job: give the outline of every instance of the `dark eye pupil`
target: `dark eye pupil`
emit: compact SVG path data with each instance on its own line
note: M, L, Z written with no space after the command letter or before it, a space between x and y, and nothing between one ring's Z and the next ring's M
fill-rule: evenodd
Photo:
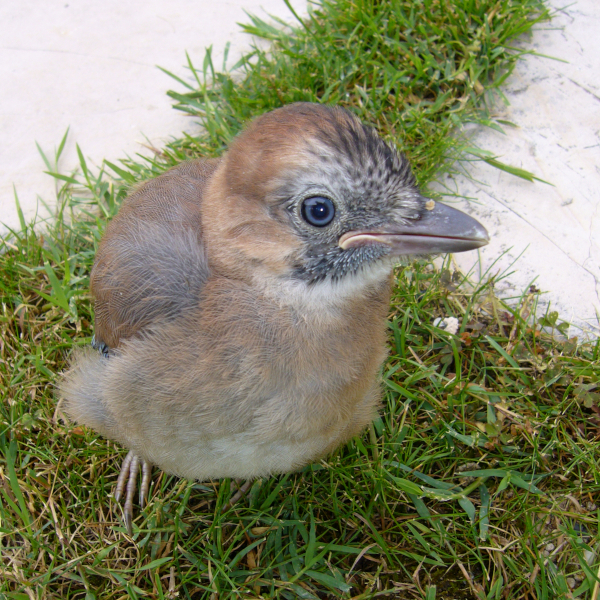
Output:
M302 216L307 223L316 227L323 227L329 224L333 219L335 215L335 207L332 201L328 198L316 196L304 200L302 207Z

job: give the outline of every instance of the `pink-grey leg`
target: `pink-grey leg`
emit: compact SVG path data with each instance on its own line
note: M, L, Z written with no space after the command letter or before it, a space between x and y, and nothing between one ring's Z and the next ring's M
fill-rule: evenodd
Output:
M129 451L123 462L116 486L114 496L116 501L119 502L125 492L124 512L126 527L129 534L132 535L133 508L133 500L136 488L139 469L141 463L142 471L142 482L139 493L140 506L143 508L148 494L151 474L151 465L145 460L138 457L133 451Z
M222 510L223 512L230 509L232 506L244 496L250 488L253 482L252 480L248 480L241 484L241 480L236 480L237 490L231 497L227 503Z

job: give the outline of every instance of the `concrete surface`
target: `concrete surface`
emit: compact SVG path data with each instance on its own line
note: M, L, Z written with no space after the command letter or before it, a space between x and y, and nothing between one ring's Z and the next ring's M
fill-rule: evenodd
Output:
M158 148L165 141L195 127L192 119L171 108L171 100L165 95L168 89L183 89L178 83L158 69L156 64L185 79L189 72L185 67L187 50L196 67L201 69L206 47L213 45L215 65L221 66L225 43L231 42L228 64L233 66L251 39L239 29L238 22L250 22L245 11L267 20L270 14L293 22L293 16L282 0L224 0L220 1L158 0L20 0L16 2L0 2L0 166L0 223L18 227L13 190L14 183L26 217L30 219L35 215L38 196L51 203L55 196L55 181L43 172L46 168L36 148L35 141L51 159L66 130L70 127L68 141L60 164L61 172L67 172L77 165L76 142L93 164L100 164L104 158L114 161L137 152L147 153L145 137ZM306 0L294 0L291 5L306 13Z
M528 170L551 185L537 181L529 183L480 162L467 167L472 180L465 178L444 182L462 195L476 199L477 203L464 201L459 206L486 224L493 241L481 251L481 268L485 271L497 260L491 272L514 271L499 287L504 296L518 295L533 281L543 293L540 297L540 309L558 310L561 318L575 325L569 334L597 336L600 305L600 4L597 0L578 0L571 2L552 0L550 4L559 10L552 22L538 26L531 39L523 45L566 62L529 55L520 62L503 90L511 105L505 107L499 106L498 116L516 124L517 128L506 127L504 135L488 129L478 131L475 135L476 144L494 153L505 163ZM473 264L474 252L455 256L462 269L467 271Z
M35 140L50 157L68 127L71 131L59 168L65 173L77 165L76 142L93 165L143 151L145 138L158 147L164 140L196 127L190 119L171 109L165 90L181 88L154 66L159 65L183 77L186 49L197 66L201 66L205 47L213 44L218 57L228 40L232 42L230 65L250 43L235 22L248 21L242 9L264 17L268 13L293 20L282 0L232 0L221 2L170 0L84 2L80 0L24 0L0 5L0 163L3 167L0 182L0 221L13 227L18 225L12 187L14 182L27 218L35 216L37 196L52 202L55 186L37 152ZM510 296L519 293L533 281L545 293L541 298L565 318L596 335L599 331L596 312L600 310L600 92L598 60L600 53L600 3L596 0L551 0L554 7L566 6L551 23L537 27L530 42L537 52L569 61L563 62L528 56L517 68L504 90L511 104L499 110L502 117L519 125L503 136L488 129L475 133L477 143L511 165L522 167L553 184L529 183L482 164L470 165L469 172L476 181L463 178L444 182L461 194L477 200L462 204L488 226L493 242L481 252L481 266L484 270L503 253L493 271L502 270L520 256L502 290ZM462 269L471 268L475 254L455 255ZM301 11L305 11L305 0L293 3Z

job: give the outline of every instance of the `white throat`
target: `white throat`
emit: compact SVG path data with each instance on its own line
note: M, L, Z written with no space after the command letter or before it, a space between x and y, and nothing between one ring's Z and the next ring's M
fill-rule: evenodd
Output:
M387 281L396 261L392 258L385 258L365 268L360 268L358 272L346 275L338 280L325 279L321 281L311 283L291 278L272 280L265 284L254 283L261 286L265 294L282 306L286 305L301 312L320 311L324 315L330 311L337 312L348 300L355 299L372 290L374 286L381 285Z

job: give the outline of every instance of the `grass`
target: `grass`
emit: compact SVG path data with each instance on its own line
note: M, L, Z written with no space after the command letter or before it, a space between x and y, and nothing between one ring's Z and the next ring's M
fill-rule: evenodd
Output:
M155 472L149 506L135 518L133 541L126 536L119 506L110 500L123 450L87 429L62 422L53 388L73 346L91 342L93 315L87 288L95 250L104 228L132 184L155 175L186 158L219 154L248 118L295 99L345 104L408 154L423 186L474 157L493 160L460 135L459 127L469 120L498 127L491 117L492 98L520 55L512 41L549 16L541 0L432 0L421 3L339 0L316 7L310 18L294 27L273 27L253 17L245 29L272 42L269 51L255 48L230 72L215 70L208 52L201 70L189 65L195 84L179 77L185 93L170 92L178 106L202 122L205 130L196 137L186 136L147 158L133 157L93 174L80 152L80 172L63 176L49 159L46 165L60 184L58 213L41 228L26 224L2 241L0 340L0 549L1 553L0 598L328 598L517 599L598 598L600 523L596 500L600 486L600 341L561 340L545 332L565 329L556 313L536 317L537 290L532 288L508 305L493 295L494 279L473 287L446 261L440 270L423 261L399 269L389 321L390 356L383 370L384 406L373 428L322 462L297 473L255 482L247 498L221 514L229 495L229 480L197 484ZM434 325L449 315L459 319L456 336Z

